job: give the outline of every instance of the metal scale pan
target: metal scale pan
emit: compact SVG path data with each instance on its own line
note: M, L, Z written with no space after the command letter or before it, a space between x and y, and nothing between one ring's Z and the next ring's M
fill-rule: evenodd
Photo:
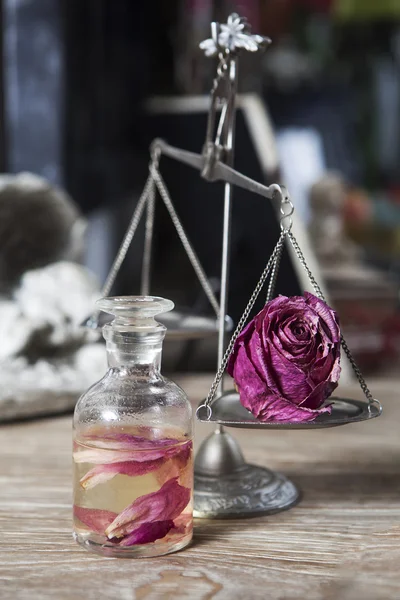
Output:
M377 417L383 412L380 404L377 400L372 404L354 399L335 397L331 397L328 402L332 408L331 413L322 413L313 421L307 423L289 422L262 422L258 420L241 404L239 395L234 389L224 393L213 401L209 412L202 402L199 406L197 417L201 422L212 423L228 427L255 429L269 429L292 430L329 428L369 420Z

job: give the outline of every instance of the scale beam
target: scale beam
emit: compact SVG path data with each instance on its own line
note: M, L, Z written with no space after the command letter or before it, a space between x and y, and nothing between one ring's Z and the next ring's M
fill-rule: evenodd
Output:
M230 184L259 195L270 200L283 196L282 186L275 184L266 186L242 174L219 160L213 160L209 153L205 154L200 154L187 151L170 145L163 140L159 139L155 139L151 145L152 155L164 155L179 162L187 165L201 172L203 179L212 182L220 181Z

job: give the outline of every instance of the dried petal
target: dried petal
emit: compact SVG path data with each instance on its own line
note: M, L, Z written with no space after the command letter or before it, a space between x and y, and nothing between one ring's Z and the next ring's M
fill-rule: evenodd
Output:
M73 505L73 515L85 526L92 531L104 535L106 529L115 519L118 515L113 512L105 510L93 509L81 507L77 505Z
M306 422L314 420L318 415L324 412L330 412L331 408L327 406L316 410L297 405L287 400L280 395L270 390L262 380L252 366L247 356L244 348L239 348L236 371L238 375L236 383L240 396L240 400L244 407L251 412L259 420L265 422ZM245 376L241 377L241 369L243 370Z
M161 448L178 444L183 441L175 438L153 438L125 433L116 433L108 431L110 432L102 432L98 435L93 434L85 437L87 441L93 440L97 447L103 447L107 449L118 450L134 450L138 451L147 450L152 450L156 448Z
M193 529L193 517L191 512L189 513L183 513L177 517L174 521L174 530L170 533L176 535L178 534L181 535L186 535L189 531Z
M137 498L132 504L122 511L106 529L106 535L110 538L120 538L128 535L137 530L140 525L150 522L172 520L179 516L185 508L189 502L191 493L190 489L184 487L179 484L177 478L173 478L165 483L157 492L151 493Z
M175 478L179 478L179 482L186 487L192 488L192 483L190 478L193 474L193 470L191 464L188 464L192 451L192 442L183 446L180 452L169 460L165 461L164 465L159 468L156 473L156 478L160 486L170 479ZM189 476L187 473L188 470Z
M150 543L165 537L170 530L174 528L174 520L166 520L162 521L148 522L144 523L129 535L120 540L116 539L117 544L124 547L133 545Z
M162 483L171 478L179 476L180 472L186 465L191 455L192 445L192 441L188 440L186 443L170 448L166 448L162 458L146 461L140 461L136 460L137 456L129 454L130 460L124 460L120 462L115 462L99 464L85 474L80 481L81 486L86 489L90 489L99 484L108 481L118 474L133 476L140 476L157 470L157 480ZM126 452L119 452L120 458L127 459ZM104 453L104 449L99 451Z
M106 434L102 436L85 436L85 443L91 442L97 446L86 447L82 450L74 452L74 462L79 463L106 464L131 461L144 462L155 460L162 458L166 459L180 453L183 447L192 445L191 439L182 443L182 440L170 438L158 439L152 440L147 438L125 434Z
M158 469L165 461L161 458L156 460L143 462L131 461L127 461L102 465L98 465L89 471L81 478L80 483L84 489L91 489L97 485L108 481L118 474L132 476L137 476L144 475Z

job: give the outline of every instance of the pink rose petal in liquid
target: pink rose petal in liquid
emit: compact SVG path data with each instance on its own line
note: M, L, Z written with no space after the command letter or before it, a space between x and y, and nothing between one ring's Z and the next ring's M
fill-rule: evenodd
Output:
M88 535L93 543L129 549L131 547L154 543L180 544L192 536L192 521L191 498L193 486L192 441L171 437L149 438L123 433L106 432L104 437L91 434L81 440L75 440L74 447L75 470L79 477L75 479L75 497L74 516L78 535ZM128 497L131 488L134 500L122 510L120 498ZM155 490L138 496L139 489L148 490L154 485ZM116 503L116 511L102 509L110 508ZM96 506L98 496L98 508L87 508L87 506ZM95 538L90 537L90 533L96 534ZM98 447L89 445L96 442ZM120 476L129 476L116 480Z
M158 491L139 497L129 506L118 515L115 519L107 528L105 532L108 538L123 537L128 535L134 531L142 524L148 522L172 520L179 516L188 504L190 500L191 493L190 489L184 487L179 484L176 477L166 482Z
M89 529L99 534L103 535L106 529L115 519L118 515L113 512L104 510L81 507L74 505L73 508L73 516L76 518Z
M99 484L107 482L118 474L126 475L134 477L143 475L157 470L157 479L160 483L164 483L168 479L179 476L180 472L183 470L191 456L192 446L192 442L188 441L164 452L164 456L153 460L143 461L137 459L142 457L135 454L129 454L129 460L124 460L120 462L103 463L96 466L85 474L80 481L81 486L86 489L90 489ZM127 458L124 453L120 452L119 456L124 459ZM75 454L85 454L86 450ZM76 462L82 462L80 456ZM100 454L105 451L99 450L98 453Z

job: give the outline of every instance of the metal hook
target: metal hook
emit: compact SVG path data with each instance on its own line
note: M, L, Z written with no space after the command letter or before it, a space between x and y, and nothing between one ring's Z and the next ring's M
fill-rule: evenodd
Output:
M212 413L212 409L210 405L204 403L199 406L198 407L196 411L196 417L200 420L204 421L208 421L211 419ZM205 409L206 413L204 417L202 417L202 413Z
M157 138L153 140L150 146L150 151L151 161L154 166L158 168L160 159L162 155L162 151L161 142L162 141Z
M281 231L286 234L290 232L293 225L293 221L292 216L294 212L294 206L290 198L289 192L286 187L282 185L281 188L281 196L280 215L281 213L280 223Z

